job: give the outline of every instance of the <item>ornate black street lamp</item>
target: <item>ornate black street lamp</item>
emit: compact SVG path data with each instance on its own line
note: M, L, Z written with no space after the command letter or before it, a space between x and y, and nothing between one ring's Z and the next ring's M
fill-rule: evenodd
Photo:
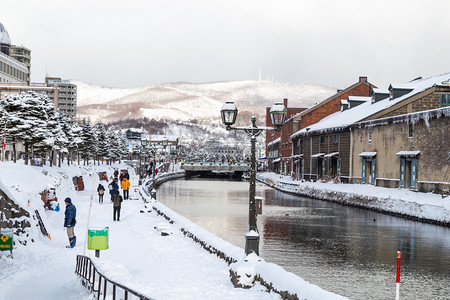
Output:
M152 170L152 177L153 181L155 177L156 161L156 152L157 150L154 144L151 144L150 147L151 154L153 157L153 161L151 165L152 168L151 172Z
M235 123L238 111L237 107L235 106L234 102L227 102L222 106L221 113L222 121L227 130L243 130L251 139L251 168L250 177L249 200L249 230L246 236L245 253L247 255L253 252L259 255L259 233L257 228L255 192L256 188L256 164L255 151L256 137L260 135L262 131L269 130L273 130L280 131L286 120L287 110L281 101L273 104L270 110L270 114L272 123L277 128L269 127L256 127L256 117L252 115L251 120L252 124L246 127L230 127Z
M139 176L140 182L142 179L142 170L141 157L141 153L143 153L145 159L145 154L147 143L149 142L144 138L142 138L141 141L141 145L142 147L140 151L139 160ZM144 168L145 166L145 160L144 161Z
M167 151L166 149L168 145L168 139L165 135L162 140L162 145L164 148L164 171L165 169L165 165L167 158Z

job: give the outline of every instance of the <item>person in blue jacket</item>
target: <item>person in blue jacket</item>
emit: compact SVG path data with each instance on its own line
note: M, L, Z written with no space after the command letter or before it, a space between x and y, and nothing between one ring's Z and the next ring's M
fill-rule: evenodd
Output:
M113 202L113 200L116 190L117 192L119 191L118 178L114 178L114 180L108 185L110 196L111 194L111 202Z
M64 227L66 227L69 240L69 245L65 247L67 248L73 248L76 244L76 237L74 231L74 227L76 224L76 208L72 203L71 199L67 197L64 201L66 206L65 212L65 216Z

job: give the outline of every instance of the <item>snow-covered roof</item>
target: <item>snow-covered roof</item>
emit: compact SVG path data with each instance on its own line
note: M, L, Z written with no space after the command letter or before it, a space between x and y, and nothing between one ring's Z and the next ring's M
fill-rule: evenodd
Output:
M373 89L373 93L380 94L389 94L389 90L388 89L374 88Z
M441 82L440 84L437 84L437 86L450 86L450 78L446 80Z
M328 154L327 154L323 157L327 157L326 158L339 156L339 152L333 152Z
M268 147L270 147L275 144L280 142L281 141L281 137L280 137L276 139L275 140L269 143L268 142Z
M367 77L360 77L358 82L342 90L338 90L337 93L334 94L322 101L302 111L294 116L294 118L299 116L303 116L310 113L312 111L337 98L340 96L343 96L346 92L351 90L357 86L361 84L367 84L368 86Z
M450 73L445 73L445 74L418 80L411 83L410 87L412 91L400 97L390 100L387 98L374 103L368 101L348 110L336 112L314 124L309 126L307 131L306 127L290 136L292 139L300 135L317 131L322 131L335 128L345 128L357 122L359 122L377 113L395 105L405 100L434 86L442 84L442 82L450 80ZM402 86L406 86L409 84L405 84Z
M399 151L401 152L397 152L396 155L397 156L398 156L415 157L416 156L421 153L419 152L421 151Z
M318 153L310 156L312 157L310 158L315 158L324 156L326 154L324 153Z
M411 84L405 83L407 84L392 84L389 86L389 90L392 89L400 89L411 90L415 88L416 87L409 85Z
M170 142L176 142L178 140L178 136L168 135L151 135L150 139L152 143L153 142L162 142L162 141L165 137Z
M0 23L0 44L2 44L11 45L11 41L9 35L7 31L3 25L4 24Z
M371 97L359 96L348 96L348 100L351 101L370 101L371 99Z
M276 159L271 162L276 163L281 161L281 159L279 158Z
M140 133L144 133L148 132L148 131L142 128L129 128L128 130L132 132Z
M377 152L363 152L358 155L360 157L373 157L377 155Z

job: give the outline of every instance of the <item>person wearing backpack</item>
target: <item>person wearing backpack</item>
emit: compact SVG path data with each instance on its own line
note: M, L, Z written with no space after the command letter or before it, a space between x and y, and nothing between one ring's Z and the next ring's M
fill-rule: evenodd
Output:
M120 217L121 203L123 200L122 196L120 195L118 190L116 191L114 191L113 202L113 221L120 221Z
M117 192L119 189L118 183L117 185L118 179L116 178L114 178L112 182L108 185L109 192L111 196L111 202L113 202L113 198L116 190Z
M103 185L100 183L98 186L97 190L99 197L99 203L103 203L103 198L105 189Z

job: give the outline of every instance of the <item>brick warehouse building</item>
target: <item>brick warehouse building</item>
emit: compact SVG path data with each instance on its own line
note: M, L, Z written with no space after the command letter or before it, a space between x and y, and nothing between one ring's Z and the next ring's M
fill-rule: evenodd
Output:
M450 102L450 73L423 79L419 78L402 85L392 84L389 88L389 94L382 90L374 89L370 100L355 106L350 104L348 108L328 118L301 130L291 137L295 145L294 153L301 167L294 174L296 178L310 180L336 180L344 182L368 184L387 187L402 187L426 191L444 189L449 180L441 175L448 172L448 142L450 138L448 130L448 122Z
M359 77L359 81L343 90L338 90L336 94L315 105L292 116L288 114L286 124L283 126L279 143L270 145L272 149L278 146L279 157L271 160L268 164L279 164L279 166L273 165L272 171L274 169L280 170L281 173L286 174L290 174L300 167L295 165L299 163L298 157L294 152L294 147L300 146L292 142L291 136L300 130L318 122L324 118L341 110L342 101L347 101L350 96L369 97L374 86L367 81L367 77ZM266 145L272 141L266 137ZM275 135L274 140L277 138Z

